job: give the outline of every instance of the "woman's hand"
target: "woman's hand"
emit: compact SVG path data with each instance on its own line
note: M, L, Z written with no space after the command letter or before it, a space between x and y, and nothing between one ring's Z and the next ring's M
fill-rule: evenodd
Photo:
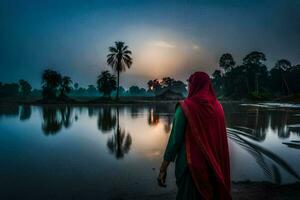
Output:
M158 183L158 185L162 187L166 187L167 186L166 183L167 171L165 170L160 170L160 172L157 179Z

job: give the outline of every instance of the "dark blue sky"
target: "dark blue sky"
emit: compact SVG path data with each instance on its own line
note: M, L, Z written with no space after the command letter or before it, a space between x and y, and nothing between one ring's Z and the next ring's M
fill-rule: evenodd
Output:
M253 0L249 1L241 0L214 1L210 0L180 0L145 1L137 0L84 0L80 1L72 0L65 1L61 0L1 0L0 5L0 81L5 82L16 81L21 78L29 80L35 87L39 87L41 74L44 69L49 67L59 71L63 74L71 76L73 80L85 86L89 84L95 84L96 78L100 71L109 68L105 62L108 47L118 40L123 40L129 45L133 52L134 63L133 67L121 75L121 83L126 87L132 84L144 86L148 79L169 76L184 80L192 71L203 70L210 73L217 67L218 59L222 53L231 52L239 64L243 56L253 50L263 51L267 56L269 66L271 67L277 59L284 58L289 59L293 64L300 63L300 1L294 0Z

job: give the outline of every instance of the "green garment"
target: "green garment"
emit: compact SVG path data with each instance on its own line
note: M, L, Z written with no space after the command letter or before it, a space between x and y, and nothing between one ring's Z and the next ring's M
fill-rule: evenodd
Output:
M164 160L174 162L175 160L175 172L176 182L178 189L176 200L191 200L195 199L199 200L201 197L195 185L191 175L188 168L187 160L186 156L185 137L184 138L186 123L187 125L187 120L180 106L178 106L175 112L175 115L173 121L173 126L165 152L164 156Z

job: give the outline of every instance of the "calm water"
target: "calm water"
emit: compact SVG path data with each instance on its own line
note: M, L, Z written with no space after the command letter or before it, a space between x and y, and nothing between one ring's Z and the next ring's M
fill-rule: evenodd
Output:
M19 197L34 199L83 198L113 199L160 195L175 190L174 170L172 165L169 171L168 188L159 188L156 184L156 178L165 147L172 125L174 105L121 106L117 107L104 106L94 107L59 107L11 106L0 106L0 199ZM232 181L268 181L283 184L299 181L300 171L300 106L287 104L224 104L224 109L226 114L231 158Z

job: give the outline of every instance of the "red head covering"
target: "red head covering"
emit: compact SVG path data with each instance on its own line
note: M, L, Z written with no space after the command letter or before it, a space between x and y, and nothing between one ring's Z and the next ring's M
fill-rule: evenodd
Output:
M188 123L185 134L185 138L188 166L198 190L204 199L231 199L230 188L231 183L230 178L229 153L223 108L215 96L209 76L203 72L197 72L189 77L189 93L187 98L183 101L180 104L187 119Z

